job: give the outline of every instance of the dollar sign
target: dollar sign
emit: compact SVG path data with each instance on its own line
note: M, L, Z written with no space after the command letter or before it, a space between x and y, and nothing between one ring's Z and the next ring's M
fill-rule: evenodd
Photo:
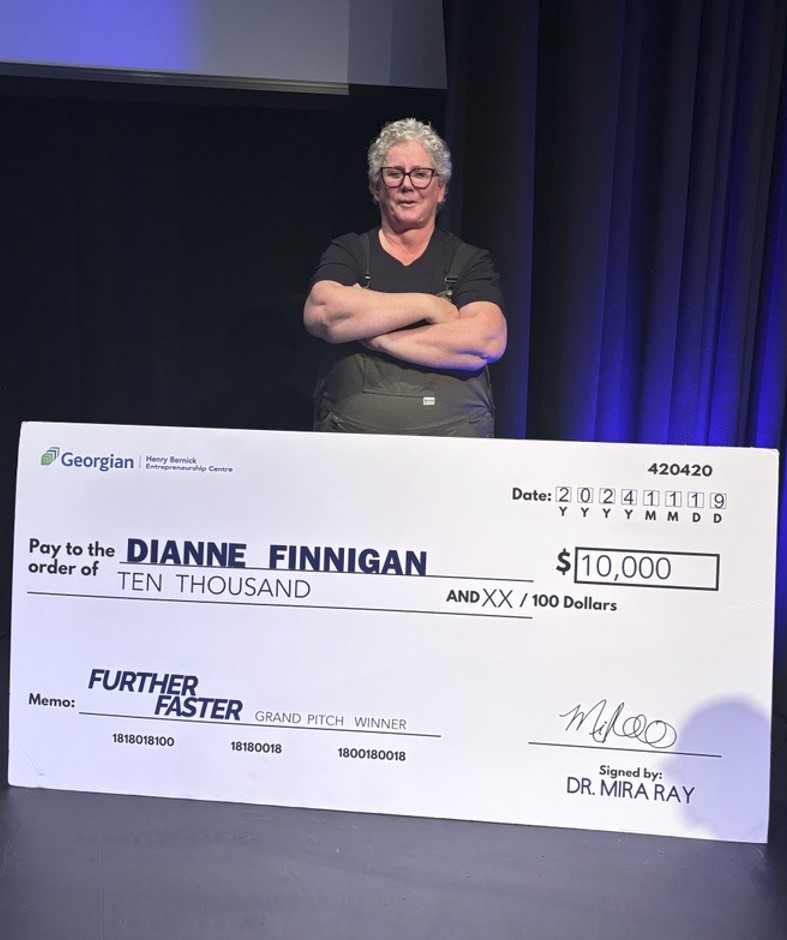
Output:
M570 552L564 548L558 555L558 563L555 568L563 575L567 574L571 567L570 556Z

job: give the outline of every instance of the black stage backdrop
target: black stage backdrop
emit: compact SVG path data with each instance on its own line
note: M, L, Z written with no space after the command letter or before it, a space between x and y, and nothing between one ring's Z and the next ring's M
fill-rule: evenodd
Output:
M14 462L20 420L39 420L307 429L316 350L300 326L300 311L311 270L330 236L370 226L376 217L364 184L365 147L384 121L409 114L431 121L450 138L457 170L441 224L490 249L505 280L510 331L509 351L494 370L500 435L513 437L784 447L787 376L787 148L785 139L787 0L446 0L449 93L353 89L349 98L164 88L39 79L0 79L0 408L0 565L4 598L0 633L7 630ZM787 697L787 535L782 525L777 613L777 696Z

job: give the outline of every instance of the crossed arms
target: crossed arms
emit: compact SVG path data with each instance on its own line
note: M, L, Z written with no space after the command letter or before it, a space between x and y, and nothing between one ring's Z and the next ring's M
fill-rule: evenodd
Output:
M505 319L499 306L487 301L475 301L458 308L449 301L435 295L419 293L386 293L326 280L314 284L304 307L304 323L308 332L330 343L362 342L368 348L404 361L430 368L475 371L500 358L505 350L507 336Z

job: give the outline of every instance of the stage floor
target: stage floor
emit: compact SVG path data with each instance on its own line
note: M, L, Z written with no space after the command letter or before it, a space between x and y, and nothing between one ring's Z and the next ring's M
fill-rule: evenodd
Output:
M307 940L471 940L508 938L610 940L785 940L787 927L787 727L776 718L770 842L766 846L644 836L172 800L21 789L0 784L0 937L4 940L241 940L248 938ZM7 780L8 636L0 640L0 779Z

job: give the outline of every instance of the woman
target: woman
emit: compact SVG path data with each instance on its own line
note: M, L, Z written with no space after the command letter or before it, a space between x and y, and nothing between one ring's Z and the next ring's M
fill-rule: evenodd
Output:
M304 309L304 323L309 332L330 344L315 394L315 426L317 430L492 437L494 432L493 406L487 365L501 357L506 345L506 329L499 280L487 252L464 244L436 224L437 211L444 201L451 174L451 156L444 141L426 124L410 118L387 124L368 149L369 190L380 211L380 226L363 235L349 234L332 241L319 263Z

